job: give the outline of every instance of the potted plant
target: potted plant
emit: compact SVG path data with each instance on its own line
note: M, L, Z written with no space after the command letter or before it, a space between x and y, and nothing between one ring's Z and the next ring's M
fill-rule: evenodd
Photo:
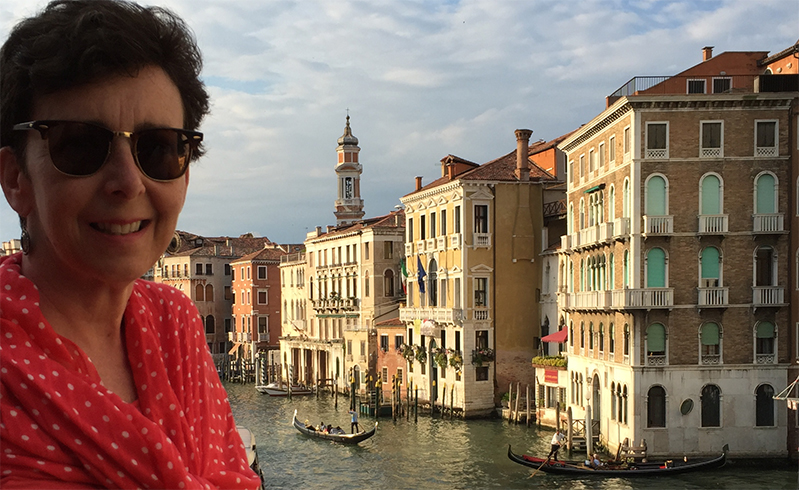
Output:
M400 348L400 353L403 358L408 362L412 362L414 355L414 350L413 346L403 343Z
M443 369L447 368L448 362L448 349L443 348L436 348L433 354L433 359L435 363Z
M457 372L461 371L463 364L463 357L461 351L454 351L454 349L449 357L449 365L454 368Z
M481 348L473 350L472 355L472 364L479 366L482 366L483 362L489 362L494 360L495 356L493 349L487 348Z
M415 356L416 360L421 364L424 364L427 360L427 354L426 349L421 347L421 346L416 345L414 346Z

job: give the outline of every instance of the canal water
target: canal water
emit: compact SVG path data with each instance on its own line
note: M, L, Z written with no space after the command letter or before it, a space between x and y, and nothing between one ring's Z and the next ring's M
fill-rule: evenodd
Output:
M296 397L290 400L257 393L253 384L226 383L236 423L246 426L254 433L258 447L258 455L268 488L315 489L482 489L486 488L511 489L546 488L575 489L798 489L799 478L795 467L777 465L773 467L733 461L720 470L697 474L679 475L667 478L621 479L570 478L539 473L531 478L532 470L512 462L507 457L508 444L512 445L514 452L541 455L548 453L552 430L510 424L499 419L462 421L420 415L417 422L402 419L395 422L389 417L380 418L376 435L356 446L348 446L306 437L293 428L291 421L295 408L301 421L339 425L349 432L348 398L339 396L337 409L329 394L318 399L314 396ZM371 427L376 419L362 416L360 422L362 427Z

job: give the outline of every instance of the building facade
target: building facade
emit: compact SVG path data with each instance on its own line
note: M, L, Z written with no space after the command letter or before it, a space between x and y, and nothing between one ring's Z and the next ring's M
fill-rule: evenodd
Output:
M760 63L767 52L723 53L715 58L706 47L703 62L673 77L637 77L608 98L608 108L560 144L568 156L568 230L562 241L559 269L560 305L569 331L567 404L576 419L592 419L607 447L614 451L624 439L646 441L649 454L715 454L728 442L732 454L786 455L787 414L785 406L776 404L771 396L786 386L788 367L795 357L789 314L789 262L793 257L786 213L791 213L795 183L797 92L783 91Z

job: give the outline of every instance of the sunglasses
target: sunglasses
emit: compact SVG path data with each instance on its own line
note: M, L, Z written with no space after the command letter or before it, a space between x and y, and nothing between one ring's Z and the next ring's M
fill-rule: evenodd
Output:
M199 132L172 128L155 128L132 132L114 131L98 125L85 122L54 120L42 120L20 123L13 126L13 130L35 130L39 132L42 139L47 141L50 158L56 169L69 176L89 176L99 171L110 155L112 142L115 136L130 138L132 154L137 165L144 175L155 181L168 181L176 179L185 174L189 163L203 138L203 134Z

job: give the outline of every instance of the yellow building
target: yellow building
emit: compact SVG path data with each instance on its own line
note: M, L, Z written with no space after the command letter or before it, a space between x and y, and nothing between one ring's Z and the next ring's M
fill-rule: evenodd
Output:
M418 176L415 191L401 198L406 214L407 306L401 309L400 318L407 326L407 376L424 400L453 407L467 417L483 416L492 412L500 396L511 383L534 384L534 370L529 361L537 352L540 327L538 296L541 280L540 251L548 246L543 217L544 187L555 182L556 171L548 172L535 163L535 148L554 148L545 144L529 145L531 130L516 130L517 150L481 166L451 155L441 160L442 176L424 187Z

